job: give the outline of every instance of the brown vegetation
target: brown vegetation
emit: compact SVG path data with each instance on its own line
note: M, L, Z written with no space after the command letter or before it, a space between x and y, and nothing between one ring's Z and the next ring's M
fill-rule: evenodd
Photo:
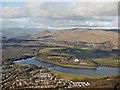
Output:
M118 33L116 32L112 32L100 30L92 30L82 29L78 29L76 30L68 30L56 31L48 32L46 31L40 32L31 36L33 38L41 37L49 35L50 37L47 38L58 40L65 41L73 41L71 42L78 41L82 41L90 43L99 43L107 41L111 41L113 43L111 44L118 45Z

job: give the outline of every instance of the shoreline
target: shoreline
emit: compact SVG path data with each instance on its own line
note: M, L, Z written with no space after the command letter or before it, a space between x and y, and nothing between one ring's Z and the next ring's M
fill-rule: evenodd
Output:
M34 56L30 56L26 57L22 56L24 57L20 57L19 59L13 59L13 63L14 61L18 62L17 61L25 60L30 58L34 58L32 57L36 58Z
M33 58L37 60L42 61L44 62L53 64L59 66L73 68L77 68L90 69L97 69L99 66L100 65L102 67L115 67L119 68L120 66L116 66L104 65L99 64L98 66L95 67L91 66L93 67L87 66L81 66L71 65L67 64L69 65L65 65L57 63L52 62L39 59L38 60L35 56L31 56L27 58L18 59L12 61L14 62L18 62L23 60L24 59L24 61L28 59Z
M48 63L54 64L59 66L72 68L77 68L90 69L97 69L99 67L92 67L86 66L82 66L70 65L65 65L61 64L48 61L45 61L40 59L34 58L37 60L42 61Z

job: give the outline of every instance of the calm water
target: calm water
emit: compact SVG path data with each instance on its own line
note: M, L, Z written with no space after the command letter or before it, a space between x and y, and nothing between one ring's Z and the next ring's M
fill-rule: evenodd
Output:
M35 58L29 58L29 59L17 61L15 61L15 63L26 64L31 64L43 66L48 67L50 68L47 69L60 72L73 74L84 75L92 76L107 75L114 75L118 74L118 69L120 69L120 68L114 67L101 67L101 66L96 69L88 69L78 68L74 68L64 67L49 63L43 62L44 61L35 60ZM56 66L54 67L49 67L50 66Z

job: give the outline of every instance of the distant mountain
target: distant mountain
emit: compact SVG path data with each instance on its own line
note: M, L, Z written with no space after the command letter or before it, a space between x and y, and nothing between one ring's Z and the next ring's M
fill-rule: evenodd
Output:
M47 31L43 31L36 33L38 34L31 35L31 38L41 38L43 37L56 40L64 41L68 41L72 42L77 41L81 41L91 43L99 43L107 41L109 41L114 45L118 45L118 32L115 32L107 30L100 30L96 29L98 30L83 29L75 29L73 30L67 30L51 31L52 32Z
M36 33L42 31L41 29L37 29L29 28L31 29L27 28L3 28L2 31L2 35L6 37L13 37L20 36L31 35Z

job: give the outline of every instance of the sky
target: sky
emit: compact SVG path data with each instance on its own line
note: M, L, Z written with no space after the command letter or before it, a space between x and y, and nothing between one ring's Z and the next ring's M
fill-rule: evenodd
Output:
M74 2L71 0L71 2L68 2L68 0L65 1L67 2L3 2L0 11L0 22L2 22L2 27L5 28L29 28L48 29L57 29L55 30L62 29L83 28L99 29L100 28L105 29L103 28L111 29L118 28L118 3L116 2L76 2L77 0Z

